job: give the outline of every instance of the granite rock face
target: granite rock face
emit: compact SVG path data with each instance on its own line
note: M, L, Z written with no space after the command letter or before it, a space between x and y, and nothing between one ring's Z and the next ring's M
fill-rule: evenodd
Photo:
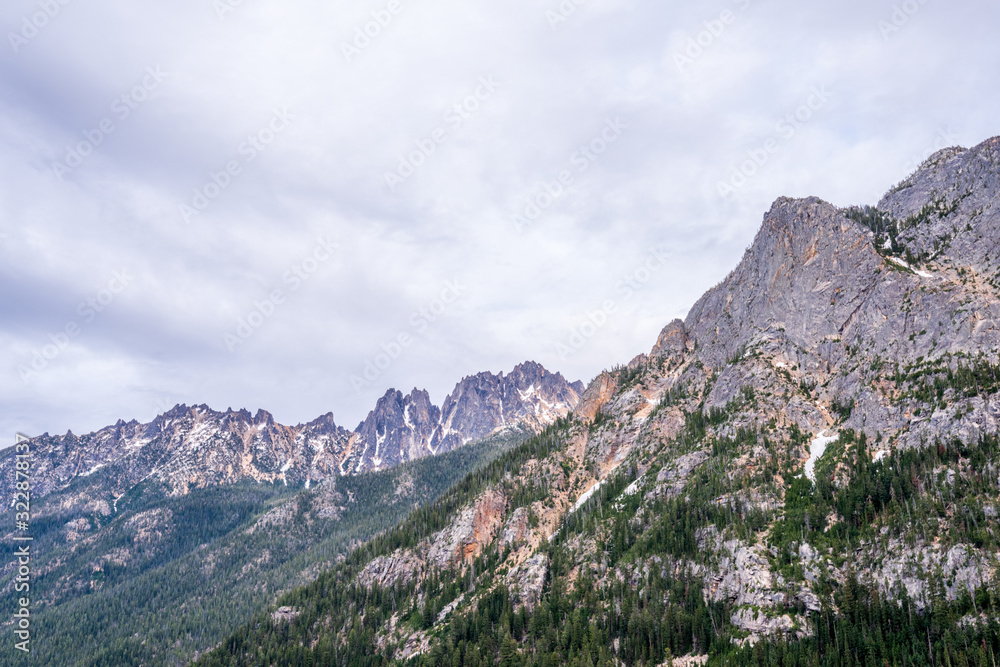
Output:
M652 349L650 356L654 357L661 356L672 356L685 354L688 350L689 339L687 333L684 322L680 319L676 319L666 326L661 332L656 343Z
M997 396L977 397L961 410L950 409L913 419L920 405L901 405L897 398L907 387L894 386L886 369L932 363L955 370L962 362L983 354L995 364L1000 341L1000 143L994 138L972 149L946 149L932 156L918 171L895 188L868 215L877 217L878 225L861 224L857 210L839 209L816 198L777 200L765 217L757 237L734 272L696 303L683 324L670 324L653 349L659 355L667 338L680 339L681 330L695 351L688 354L723 373L709 403L720 407L743 385L773 397L777 372L819 388L813 402L854 405L845 425L875 438L879 433L896 433L901 445L916 445L953 432L967 439L997 429ZM772 407L807 431L824 426L824 416L794 396ZM726 382L733 391L719 394Z
M525 606L530 612L540 600L548 571L548 557L544 554L540 553L534 555L522 564L511 569L506 576L506 581L511 590L512 604L516 607Z
M818 199L793 200L781 198L771 207L754 242L739 265L722 284L704 295L693 307L685 323L685 328L699 345L698 355L720 368L764 331L781 331L788 340L799 347L812 348L826 339L839 337L853 322L866 303L874 287L874 277L884 261L875 250L871 232L843 216L838 209Z

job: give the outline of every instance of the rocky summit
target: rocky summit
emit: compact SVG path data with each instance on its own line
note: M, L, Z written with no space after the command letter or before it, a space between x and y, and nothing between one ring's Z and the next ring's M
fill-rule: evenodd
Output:
M569 383L559 374L549 373L538 363L526 362L515 367L509 375L486 372L464 378L446 398L441 408L432 405L426 391L416 390L405 396L397 390L389 390L377 403L376 407L357 428L345 456L344 470L359 471L385 468L406 461L451 450L508 427L522 425L538 430L570 412L575 407L583 388L582 383Z

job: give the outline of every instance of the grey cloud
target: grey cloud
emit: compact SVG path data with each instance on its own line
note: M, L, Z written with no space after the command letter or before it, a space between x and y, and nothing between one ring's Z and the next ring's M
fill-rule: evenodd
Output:
M650 347L660 327L686 309L737 262L772 200L779 195L817 195L838 204L872 203L946 133L967 146L997 133L993 80L1000 54L991 33L1000 10L986 2L928 3L885 37L878 21L892 20L893 2L800 3L722 0L715 4L590 0L552 25L559 3L402 3L402 10L348 61L342 50L385 4L378 0L345 6L309 1L247 0L220 19L207 1L132 8L107 0L69 4L17 52L0 43L0 280L0 438L15 431L87 431L121 417L147 419L173 402L270 409L281 422L303 422L331 409L343 425L355 424L387 387L427 387L438 401L461 376L487 369L500 371L530 357L572 379L585 379ZM134 271L137 280L39 377L24 383L16 368L122 265ZM670 247L674 259L645 283L582 349L564 358L556 347L657 244ZM807 99L812 86L827 86L833 94L729 197L717 190ZM353 389L350 378L399 333L412 333L413 343L364 392ZM320 234L337 239L341 251L296 290L282 276L310 252ZM468 294L424 330L415 332L410 319L454 277L468 285ZM277 288L287 300L233 353L222 338ZM51 167L106 117L115 130L61 181ZM521 234L510 220L566 169L573 179ZM251 159L239 147L284 106L295 120ZM619 116L630 126L582 170L572 156ZM123 119L111 109L157 65L170 74ZM233 160L240 169L188 224L179 212ZM440 128L444 137L393 193L385 178ZM726 10L736 17L681 69L674 58ZM0 8L0 28L16 33L38 3L16 0ZM501 84L456 122L447 112L473 95L483 76Z

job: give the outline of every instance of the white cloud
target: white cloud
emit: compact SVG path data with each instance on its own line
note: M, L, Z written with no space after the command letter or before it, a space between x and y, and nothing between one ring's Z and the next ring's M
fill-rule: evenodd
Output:
M679 315L735 265L775 196L815 194L838 204L872 203L945 133L968 146L996 134L994 77L1000 50L988 32L998 19L996 6L979 2L929 3L884 40L877 23L892 14L892 3L848 2L835 5L748 1L669 4L589 0L553 28L546 14L560 3L399 2L401 9L349 63L342 49L387 2L376 0L346 7L311 1L246 0L220 20L208 1L139 8L98 0L69 4L20 49L0 53L0 268L1 432L86 431L121 418L150 419L167 401L269 409L283 422L305 421L331 409L345 426L354 426L386 387L427 387L438 401L461 376L481 370L504 370L529 357L580 380L650 348L661 325ZM34 380L23 382L16 371L122 266L135 273L135 282ZM675 254L578 352L563 360L555 348L657 244ZM356 393L349 380L388 341L412 328L410 317L457 277L469 292L415 339L366 392ZM730 197L720 197L716 186L776 132L777 122L806 102L814 86L826 86L833 95ZM572 156L616 117L629 127L519 234L510 218L563 171L579 169ZM274 289L285 289L288 300L233 354L222 337ZM341 251L292 294L283 274L309 254L320 234L337 239ZM178 208L235 159L241 169L208 207L186 225ZM80 165L59 181L51 166L107 117L115 127ZM729 8L735 16L692 63L679 70L673 54ZM384 176L439 128L445 135L393 193ZM112 107L158 65L168 75L124 119ZM266 129L276 108L293 112L293 121L250 160L240 144ZM17 33L37 3L17 0L0 9L0 27ZM499 83L456 118L445 114L475 94L484 76Z

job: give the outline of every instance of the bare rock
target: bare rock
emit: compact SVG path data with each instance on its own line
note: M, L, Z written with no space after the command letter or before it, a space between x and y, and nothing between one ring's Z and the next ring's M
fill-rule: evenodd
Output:
M675 319L663 328L655 344L650 353L650 357L669 357L684 354L688 351L688 345L689 341L684 323L681 319Z
M400 549L387 556L380 556L370 561L358 575L358 581L363 585L368 586L377 585L383 588L388 588L398 583L405 585L416 579L423 570L425 565L424 561L411 550L404 550Z
M472 505L464 509L451 524L433 537L428 554L429 561L440 568L475 558L482 552L483 548L491 543L502 526L506 511L506 498L502 492L491 489L482 494Z
M287 606L283 606L271 613L271 618L274 623L289 623L299 616L302 612L300 610Z
M507 585L511 589L512 603L516 608L522 605L526 606L529 611L533 609L540 599L548 569L548 558L544 553L538 553L520 565L510 570L506 576Z
M520 507L513 512L504 524L501 542L503 548L514 547L526 540L529 534L529 510L525 507Z
M600 409L611 399L618 387L617 379L609 373L603 372L588 385L581 397L576 409L576 415L584 422L592 420Z

